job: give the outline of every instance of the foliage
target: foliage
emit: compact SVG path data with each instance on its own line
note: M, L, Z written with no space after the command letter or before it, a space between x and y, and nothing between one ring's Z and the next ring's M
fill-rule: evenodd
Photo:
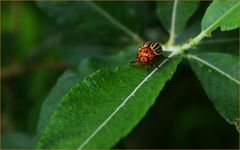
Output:
M205 2L195 1L191 2L174 0L166 2L98 2L94 1L78 2L46 2L42 1L30 2L4 2L2 31L3 39L3 56L1 68L3 85L2 92L3 112L3 148L71 148L75 149L90 148L215 148L237 148L238 144L239 114L238 100L239 96L239 70L238 35L239 21L238 21L240 2L236 0ZM164 51L164 56L156 66L145 66L129 63L135 60L138 48L141 43L148 40L159 41ZM194 134L194 140L202 143L200 145L191 141ZM15 19L27 14L21 21ZM22 141L13 140L22 136ZM150 140L156 138L163 142ZM19 22L19 26L13 26ZM223 139L226 143L222 144Z
M239 61L237 56L233 56L228 54L216 53L203 53L198 55L194 55L188 54L187 56L191 62L192 67L194 71L197 75L201 83L207 94L212 101L216 108L219 112L228 122L233 124L238 125L239 115L238 106L235 104L238 104L238 99L239 95L238 91L238 87L240 83L238 80L239 73L235 71L239 68L238 60Z
M163 87L164 83L171 78L180 59L174 58L174 60L165 65L162 69L144 83L142 81L146 76L146 71L138 68L116 68L114 72L107 70L100 70L92 74L72 88L58 105L58 111L54 113L43 134L38 144L38 148L62 148L66 147L73 148L77 147L81 148L86 146L90 148L103 147L103 148L112 146L120 139L118 138L124 136L138 123L139 119L143 117L148 109L154 102L159 92ZM124 124L119 124L119 122L124 122ZM101 122L107 118L107 121ZM81 124L81 126L76 126L77 124ZM89 137L89 133L93 138ZM134 78L131 77L134 73ZM83 143L80 146L79 143ZM100 128L102 126L105 128Z
M158 2L157 5L157 13L161 21L161 22L168 31L169 32L171 32L172 28L175 28L175 32L174 39L178 34L179 36L184 29L185 29L187 22L197 9L198 7L198 1L194 1L186 3L187 2L181 1L174 1L174 3L164 2ZM176 23L174 24L170 23L173 21ZM177 12L173 13L173 11L174 10ZM171 19L175 18L175 20L173 20ZM174 27L170 25L175 25ZM171 16L171 15L175 15L176 16Z
M222 31L226 31L234 29L240 27L240 24L238 20L237 22L237 19L239 15L240 4L238 0L223 1L217 0L219 1L214 1L209 7L206 12L203 18L202 24L202 28L203 32L205 29L206 33L206 34L210 35L210 33L218 27L222 27L221 28Z

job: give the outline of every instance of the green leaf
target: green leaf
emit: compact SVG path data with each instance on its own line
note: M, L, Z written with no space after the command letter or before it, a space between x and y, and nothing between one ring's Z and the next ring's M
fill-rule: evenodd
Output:
M79 83L67 93L58 105L47 126L41 135L37 147L41 148L109 148L118 142L123 137L127 135L146 113L148 109L152 106L156 98L166 82L171 78L176 69L177 64L181 61L181 57L176 57L169 60L167 58L161 65L159 71L157 67L151 73L147 73L145 69L136 67L118 68L113 71L106 69L100 70L89 76Z
M175 36L178 35L185 29L187 22L197 9L198 7L198 1L191 2L181 1L176 0L173 2L157 2L157 14L163 25L169 32L173 32Z
M45 127L46 127L48 122L56 107L60 101L63 96L75 85L79 82L87 75L94 72L99 69L105 67L114 68L112 67L123 65L128 65L131 60L134 60L136 53L136 51L132 51L138 49L134 46L133 46L124 51L123 51L106 59L92 58L87 58L83 60L82 61L78 66L71 68L65 71L61 77L60 76L57 82L47 97L42 106L38 123L38 127L37 128L39 134Z
M121 42L123 38L125 41L129 41L134 40L138 42L141 40L135 32L139 31L140 27L138 23L137 12L136 10L137 4L136 2L94 2L90 1L86 2L87 1L77 2L65 2L61 3L57 2L48 2L38 1L37 5L50 16L54 18L61 25L65 27L69 30L74 29L73 32L81 32L81 34L85 34L91 37L98 38L99 40L108 41L108 43L113 43ZM129 39L125 34L129 35L132 39ZM111 38L114 36L116 38Z
M57 58L64 62L68 64L75 65L81 63L78 61L88 57L98 57L100 58L108 56L111 54L116 53L116 47L120 47L122 48L133 44L133 40L139 42L139 36L136 34L141 32L143 28L140 23L142 19L139 12L142 4L144 4L143 2L139 3L133 2L76 2L65 2L61 3L55 2L48 2L38 1L37 4L47 15L56 20L57 23L61 25L62 29L60 34L60 38L59 43L55 48L55 53ZM132 39L128 37L129 35ZM145 12L149 10L145 10Z
M188 54L187 57L188 59L189 57L192 68L198 77L205 91L217 110L230 124L234 124L238 127L239 115L239 106L238 101L239 95L238 91L240 83L238 79L239 75L239 57L227 54L221 53L201 53L203 54L196 55Z
M203 32L209 36L211 36L211 32L217 28L217 27L221 27L221 31L226 31L238 28L239 27L240 27L239 15L240 5L240 1L238 0L230 0L226 1L220 0L214 0L208 8L203 18L202 23L202 32Z

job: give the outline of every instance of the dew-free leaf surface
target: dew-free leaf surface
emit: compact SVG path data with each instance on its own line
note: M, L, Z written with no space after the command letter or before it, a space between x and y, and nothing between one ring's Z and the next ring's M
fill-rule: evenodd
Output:
M217 28L218 27L222 28L221 29L221 31L226 31L238 28L239 26L240 28L239 14L240 16L240 1L238 0L226 0L228 1L221 0L217 0L212 2L205 13L205 14L202 21L202 31L209 36L211 36L211 32Z
M74 29L82 34L84 33L88 36L92 36L99 41L106 42L110 44L113 43L118 44L123 37L128 38L125 34L126 33L131 37L128 41L134 40L138 42L141 40L136 33L138 33L140 29L139 18L139 14L137 10L139 3L135 2L97 2L93 1L71 2L61 2L63 3L55 2L49 2L37 1L37 5L48 15L56 20L56 22L65 27ZM115 38L113 38L113 32Z
M123 137L127 135L131 130L141 119L145 115L147 111L153 104L156 98L166 82L171 78L176 69L177 65L181 59L180 57L174 57L167 61L158 69L153 72L148 73L145 69L137 67L118 68L113 71L106 69L99 70L86 78L67 93L58 105L53 114L47 126L41 135L38 144L37 148L109 148L118 142Z
M239 77L239 57L223 53L201 53L203 54L194 55L190 54L187 56L189 59L193 70L196 74L199 79L201 84L209 98L213 103L213 104L217 110L230 124L234 124L237 126L239 119L239 104L238 100L239 96L239 84L240 86Z
M105 59L93 58L87 58L83 60L82 61L78 66L70 68L63 73L59 78L55 85L50 92L43 104L41 110L39 118L38 125L37 129L39 134L47 125L48 121L63 96L73 87L79 82L86 76L104 67L113 68L117 66L124 66L129 65L129 62L135 58L135 51L134 51L137 47L133 46L126 50L118 53L118 54L113 55L110 57Z

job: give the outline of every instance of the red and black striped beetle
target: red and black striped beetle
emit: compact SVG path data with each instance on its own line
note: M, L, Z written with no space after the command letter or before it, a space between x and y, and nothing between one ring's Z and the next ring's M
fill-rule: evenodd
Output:
M160 43L156 42L146 41L148 42L143 43L139 49L135 62L136 64L140 62L140 63L144 65L149 63L154 61L152 60L155 60L159 58L159 57L162 53L163 52Z

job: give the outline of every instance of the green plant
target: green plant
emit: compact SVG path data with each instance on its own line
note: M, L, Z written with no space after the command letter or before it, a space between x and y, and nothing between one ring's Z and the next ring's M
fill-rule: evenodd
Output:
M187 58L200 81L204 89L218 111L230 124L235 124L238 129L238 89L239 85L238 76L238 57L227 54L219 53L191 53L193 47L198 46L199 42L205 37L210 37L212 32L218 27L221 27L221 31L228 31L239 27L238 12L240 5L239 1L214 1L208 8L202 20L202 31L194 38L183 44L179 44L175 46L175 38L184 28L188 19L194 13L198 6L198 2L182 2L174 1L173 10L171 10L173 4L167 3L164 5L160 2L158 3L157 14L167 29L171 24L169 42L163 46L163 50L171 52L168 59L165 59L159 66L149 73L142 69L136 69L132 67L122 68L117 68L113 71L106 69L101 69L85 78L81 81L77 80L65 92L60 94L55 100L54 106L48 104L43 107L42 112L46 116L51 116L48 122L42 122L40 117L39 127L42 131L38 144L38 148L67 148L109 148L115 144L121 137L126 136L129 132L139 121L153 104L156 98L166 82L171 78L176 69L177 64L181 61L181 57ZM137 42L143 41L134 33L115 19L94 2L89 2L86 6L92 7L120 29L124 31ZM170 23L169 15L164 14L172 11L172 18ZM66 82L74 79L69 79L63 82ZM53 110L51 113L47 110Z
M39 139L37 144L37 148L111 148L123 137L127 135L139 122L154 103L167 81L171 80L178 64L186 59L197 76L204 90L218 112L228 123L233 124L239 129L239 109L238 105L239 89L239 56L236 48L232 48L231 42L239 41L234 31L233 39L224 36L229 32L222 32L236 29L240 27L239 18L240 1L234 0L225 1L217 0L211 3L204 14L201 23L201 31L197 33L191 33L191 27L188 32L185 28L189 20L197 10L199 5L199 1L189 2L185 2L176 0L172 2L156 2L156 13L162 24L170 33L169 40L162 45L163 49L168 57L160 63L158 67L149 72L142 68L135 68L128 64L133 60L138 46L144 41L138 34L133 31L135 29L143 30L151 20L151 14L145 14L137 17L146 19L146 22L139 22L136 16L137 12L137 7L144 7L140 3L134 2L95 2L91 1L74 3L64 2L65 4L54 2L37 2L38 6L51 17L55 18L58 23L64 26L74 27L73 32L75 27L82 30L81 39L85 40L84 36L94 35L93 43L97 41L108 44L111 43L110 48L115 46L121 49L122 44L130 45L126 50L104 59L100 58L91 58L83 60L77 67L68 70L64 72L55 85L46 99L42 107L38 124L38 133ZM224 41L227 49L222 48L216 51L208 45L202 43L214 43L213 47L219 48L217 40ZM217 35L211 42L212 32L219 28L221 29L219 38ZM127 41L121 39L121 33L128 35ZM111 5L118 5L119 9ZM190 34L184 37L190 30ZM115 33L114 38L110 34ZM65 42L68 41L66 34ZM234 52L226 51L230 49ZM125 17L119 17L125 14Z

